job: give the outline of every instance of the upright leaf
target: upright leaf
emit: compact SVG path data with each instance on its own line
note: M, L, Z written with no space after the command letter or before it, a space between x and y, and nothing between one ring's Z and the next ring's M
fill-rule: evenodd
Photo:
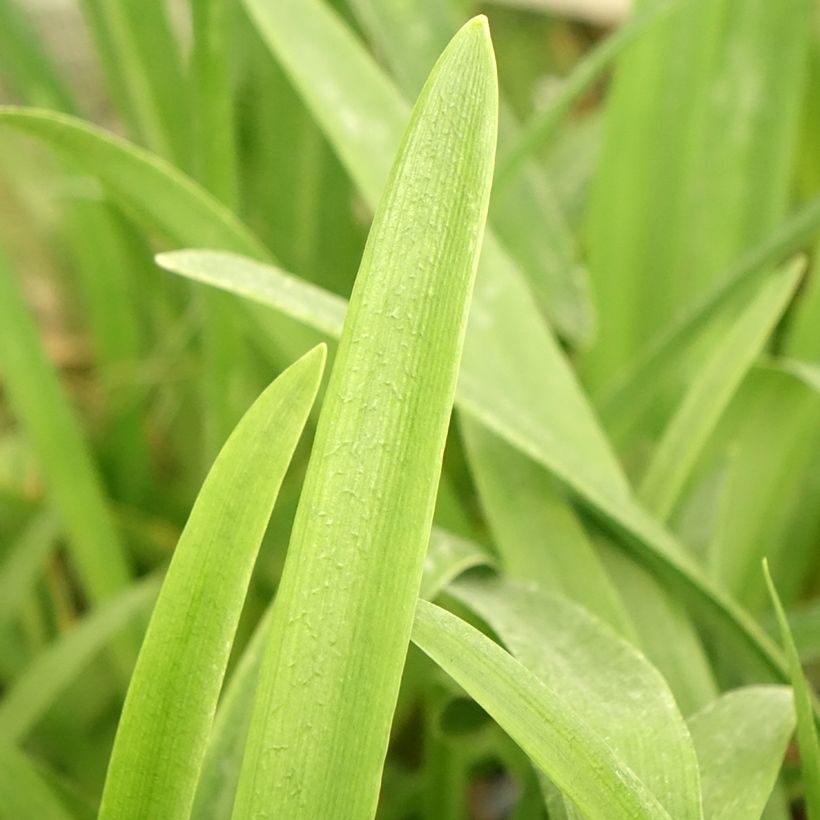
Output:
M373 814L426 551L473 281L486 215L495 149L497 96L494 60L485 18L477 18L464 26L441 57L419 98L373 224L351 300L299 504L273 617L234 812L236 818L268 817L273 812L292 819L343 816L362 819Z
M803 272L804 263L798 260L770 278L735 322L715 349L703 369L693 380L655 450L642 480L640 494L647 508L663 519L668 518L707 438L738 386L758 355L791 298Z
M111 757L100 813L100 818L188 818L222 680L256 556L284 476L318 390L325 357L324 347L314 349L276 379L251 407L224 446L202 488L176 550L157 603L130 684Z
M0 746L0 817L4 820L19 820L23 818L36 818L40 820L72 820L72 815L58 798L32 762L25 754L10 746Z

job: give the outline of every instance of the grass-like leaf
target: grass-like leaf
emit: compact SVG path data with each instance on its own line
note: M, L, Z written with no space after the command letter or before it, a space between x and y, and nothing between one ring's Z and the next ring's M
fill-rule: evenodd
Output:
M10 746L0 745L0 817L4 820L20 820L24 818L37 818L37 820L72 820L72 816L28 757L22 752Z
M656 448L642 480L640 494L647 507L662 519L668 518L707 438L738 386L760 352L787 305L802 275L805 262L798 260L782 269L765 283L715 348L706 364L692 382Z
M734 690L724 694L691 717L688 722L700 765L704 815L709 820L744 820L761 817L778 775L794 725L793 703L790 691L786 687L756 686Z
M593 820L640 819L661 820L670 816L649 789L613 751L607 742L595 732L558 692L544 684L525 666L480 632L449 612L420 599L417 608L412 640L473 697L585 815Z
M129 583L131 572L125 548L115 525L96 466L72 407L46 354L35 324L7 261L0 251L0 350L0 370L9 399L38 456L48 491L67 536L72 558L84 587L93 601L100 602L112 597Z
M43 716L56 699L76 678L93 658L128 624L148 612L155 599L159 585L159 578L151 577L132 586L115 598L96 608L73 628L39 653L29 666L17 677L0 702L0 742L15 742L23 738Z
M98 178L118 202L141 223L159 231L181 245L198 245L236 252L256 258L267 259L271 257L261 243L231 212L204 189L169 163L136 145L76 118L43 110L0 106L0 124L17 129L44 142L75 162L89 174Z
M615 634L610 628L562 596L541 594L536 588L497 577L482 579L466 576L452 583L450 593L480 616L504 642L513 655L553 692L559 693L570 711L580 716L588 728L607 741L608 745L654 794L672 818L698 818L700 814L700 791L697 759L686 725L663 678L635 648Z
M477 260L484 227L495 151L497 96L494 60L485 19L478 18L466 24L440 58L418 100L372 228L352 296L302 492L275 608L233 816L247 818L266 816L271 806L292 820L328 816L370 817L373 812L421 577Z
M810 820L820 819L820 745L813 711L812 694L807 680L802 669L799 657L787 619L769 571L768 564L764 561L763 570L771 599L779 624L789 666L797 723L797 739L799 747L807 813Z
M36 580L42 575L47 558L55 549L59 528L53 515L49 512L40 512L35 515L4 556L0 568L0 625L4 624L15 613L25 597L35 589Z
M223 448L206 479L174 555L146 635L129 688L112 753L100 813L100 818L188 817L212 719L256 556L280 487L318 390L325 359L324 346L312 350L275 380L247 412Z

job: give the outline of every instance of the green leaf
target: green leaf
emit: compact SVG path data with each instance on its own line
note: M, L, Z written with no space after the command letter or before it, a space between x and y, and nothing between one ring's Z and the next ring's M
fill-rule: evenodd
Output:
M426 599L433 599L461 574L469 569L481 566L492 566L495 560L486 550L473 542L434 526L424 564L420 595Z
M96 608L73 628L37 655L30 665L17 677L0 702L0 741L16 742L24 737L44 715L59 696L75 679L93 657L97 655L121 629L151 608L159 587L159 578L151 577L132 586L115 598Z
M802 669L799 656L781 603L770 574L767 563L764 559L763 569L770 596L779 624L789 666L797 723L797 740L799 748L805 795L806 808L809 820L820 818L820 748L813 711L813 697L807 680Z
M25 754L11 747L0 744L0 817L4 820L20 820L25 817L40 820L71 820L71 815L63 805L34 765Z
M415 108L372 227L345 322L295 520L262 669L233 816L244 818L266 816L270 805L289 819L344 815L358 818L373 814L423 567L473 282L486 215L495 149L497 97L494 58L484 17L466 23L436 64Z
M465 418L462 427L467 453L484 511L506 573L516 578L536 582L544 592L559 592L576 601L624 635L631 635L632 627L622 601L572 508L557 483L543 467L515 450L469 418Z
M601 309L599 342L583 365L590 382L599 385L617 375L678 312L710 291L723 269L759 236L768 234L782 220L787 201L811 24L812 0L717 0L707 3L691 3L659 25L621 56L607 104L607 131L591 203L588 239L592 277Z
M256 237L224 206L200 186L164 160L120 138L73 117L42 110L0 106L0 125L14 128L44 142L75 162L91 175L97 177L123 207L141 223L161 232L179 245L197 245L230 251L260 259L270 259L270 255Z
M639 493L646 507L660 518L667 519L672 511L707 438L742 380L760 352L786 307L803 274L804 261L798 260L784 268L766 282L714 349L708 361L692 382L654 451L641 483Z
M688 722L700 765L704 816L710 820L747 820L761 817L776 782L794 725L794 714L791 693L786 687L757 686L738 689L724 694L691 717Z
M654 794L672 818L700 817L700 792L697 760L686 725L664 680L651 664L634 648L603 623L561 596L542 594L538 588L503 579L464 576L453 583L448 591L469 607L490 626L517 659L552 692L560 692L568 710L580 716L589 729L606 741L616 755Z
M544 684L525 666L488 638L449 612L420 599L417 607L412 640L473 697L585 815L593 820L614 820L620 818L661 820L670 816L649 789L616 754L605 740L576 713L562 693Z
M131 572L124 545L115 525L96 466L87 446L79 423L42 345L37 328L4 256L0 252L0 350L0 371L11 406L37 454L50 499L56 509L67 536L71 557L84 587L93 601L100 602L110 598L127 585Z
M132 677L111 756L100 813L100 818L188 818L215 708L254 563L278 492L318 390L325 359L324 346L311 351L274 381L246 413L218 456L201 490L173 556Z
M58 532L58 525L53 515L48 512L42 512L35 515L22 533L11 546L0 564L0 625L4 623L15 614L25 598L34 591L37 579L41 576L48 556L55 550Z
M812 200L783 222L759 244L746 252L717 278L717 283L705 296L655 336L645 349L613 384L602 398L602 413L607 427L618 440L633 428L638 427L645 411L656 399L661 385L665 384L667 375L681 369L693 343L701 333L724 313L728 314L751 295L771 273L769 266L779 263L800 249L820 227L820 197Z

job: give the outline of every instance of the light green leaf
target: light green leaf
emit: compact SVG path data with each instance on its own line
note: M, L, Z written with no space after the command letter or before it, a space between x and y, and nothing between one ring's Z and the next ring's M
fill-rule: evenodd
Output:
M805 801L809 820L820 818L820 746L818 742L817 729L813 712L812 693L802 669L799 656L781 603L770 574L767 563L764 559L763 569L770 596L779 624L788 662L794 699L794 709L797 721L797 735L805 793Z
M591 203L588 239L591 273L601 309L599 342L583 365L590 382L599 386L618 374L676 314L708 293L725 267L759 236L769 234L782 219L786 208L811 25L812 0L716 0L690 4L666 19L620 57L607 106L607 131Z
M486 550L473 542L437 527L433 527L424 564L420 595L426 599L433 599L457 577L469 569L481 566L492 566L495 560Z
M40 820L71 820L71 814L62 804L37 769L24 753L12 747L0 744L0 817L4 820L21 820L25 818Z
M582 812L592 820L614 820L620 818L661 820L670 816L649 789L616 754L605 740L576 713L562 694L544 684L525 666L488 638L449 612L420 599L417 607L412 640L476 700Z
M467 453L484 511L506 573L516 578L536 582L544 592L559 592L576 601L624 635L631 635L632 627L622 601L572 508L557 483L543 467L523 455L470 419L465 417L462 427Z
M663 520L668 518L710 433L742 380L761 350L787 305L802 276L805 264L801 259L783 268L766 282L714 349L708 361L692 382L654 451L641 483L639 493L647 508Z
M236 818L270 817L270 810L293 819L338 816L367 817L375 811L381 774L421 577L472 290L488 202L496 140L497 90L493 54L484 17L466 23L436 64L415 108L372 227L351 300L296 515L262 668L234 812Z
M132 586L115 598L96 608L72 629L38 654L29 666L17 677L0 702L0 741L14 742L24 738L77 676L121 629L151 608L159 587L159 578L151 577Z
M256 557L278 492L318 390L326 355L323 345L308 353L273 382L247 412L219 454L201 490L173 556L132 677L112 751L100 813L100 818L188 818L219 692Z
M521 380L507 365L498 347L489 345L470 359L465 357L471 339L469 329L456 399L458 406L529 457L546 467L575 491L592 512L605 519L626 542L634 556L653 567L661 566L662 580L688 586L710 608L729 623L778 676L785 676L785 668L775 646L753 620L710 581L677 541L628 496L620 497L607 490L604 476L590 469L599 450L594 440L578 439L578 446L586 452L586 458L566 446L578 433L577 423L590 414L575 384L563 378L570 375L563 365L553 372L540 365L538 372L554 380L533 412L541 416L541 424L521 408L530 398L534 380ZM239 293L274 308L284 310L326 333L337 323L341 307L336 297L322 293L270 266L249 264L245 259L235 264L229 256L201 251L180 251L160 255L157 260L170 270ZM523 358L532 355L532 349L512 325L503 331L506 337L502 349L513 345ZM485 368L497 374L494 382L486 382ZM554 395L564 395L565 405L549 400ZM485 325L492 319L484 312L477 321ZM473 299L473 317L479 308ZM557 413L549 422L543 417ZM554 426L562 433L550 432Z
M333 338L340 337L348 305L346 300L274 266L257 262L238 255L212 251L184 250L157 254L156 263L165 269L203 283L211 285L267 306L285 314L310 327Z
M602 413L607 427L616 438L623 438L630 430L639 425L645 411L656 400L660 386L666 383L665 375L681 369L693 343L703 331L723 314L729 314L753 293L770 273L770 266L781 262L801 248L820 226L820 197L812 200L783 222L759 244L746 252L716 279L716 286L655 336L645 349L613 384L602 398Z
M635 648L615 634L608 626L561 596L543 594L537 588L506 580L465 576L455 581L448 591L480 616L504 642L515 657L552 692L560 693L569 711L580 716L589 729L606 741L618 758L636 774L673 818L700 818L700 792L697 759L686 725L663 678Z
M792 693L786 687L756 686L737 689L724 694L691 717L688 723L700 764L704 816L710 820L748 820L761 817L776 782L794 726Z
M269 259L270 255L258 240L232 213L197 184L164 160L122 139L73 117L42 110L0 106L0 125L14 128L43 141L69 158L91 175L99 178L117 201L141 223L161 232L180 245L197 245L235 252L256 258Z

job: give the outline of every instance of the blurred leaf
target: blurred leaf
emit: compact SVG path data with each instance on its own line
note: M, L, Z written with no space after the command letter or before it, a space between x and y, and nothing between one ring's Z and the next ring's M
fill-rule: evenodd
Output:
M130 684L110 760L100 813L100 818L188 818L213 715L256 556L278 493L318 389L325 360L325 348L316 348L279 376L249 409L219 454L200 492L174 554L150 622Z
M688 722L700 764L704 816L710 820L743 820L760 817L775 785L794 726L793 699L787 687L757 686L733 690L723 695L690 718Z
M25 818L40 820L71 820L72 816L62 804L45 780L25 754L9 746L0 745L0 818L7 820L21 820Z
M116 634L137 617L150 610L159 588L159 578L151 577L129 587L125 592L95 609L67 633L59 637L48 647L39 653L5 693L0 704L0 741L14 742L24 738L44 715L63 691L72 683L92 658L98 654Z
M618 374L675 315L707 294L726 265L759 236L769 234L782 218L787 200L809 38L812 0L717 0L687 5L659 25L621 56L607 107L607 132L591 205L589 235L590 265L601 310L599 342L583 365L591 383L599 385Z
M114 522L93 458L88 449L79 423L43 347L37 328L5 258L0 254L0 348L4 352L0 362L0 371L10 403L37 454L50 499L56 509L67 536L71 557L85 589L93 601L98 603L110 598L127 585L131 572L125 549Z
M362 817L373 814L423 567L474 277L486 215L495 149L497 92L494 60L485 19L477 18L463 26L436 64L417 102L372 227L347 314L298 507L264 657L233 816L262 817L271 803L287 818L314 818L342 813Z
M706 440L734 393L763 347L791 298L804 270L804 261L799 260L783 268L766 282L715 347L708 361L688 387L686 394L666 428L644 473L639 492L646 506L661 519L667 519L672 511Z

